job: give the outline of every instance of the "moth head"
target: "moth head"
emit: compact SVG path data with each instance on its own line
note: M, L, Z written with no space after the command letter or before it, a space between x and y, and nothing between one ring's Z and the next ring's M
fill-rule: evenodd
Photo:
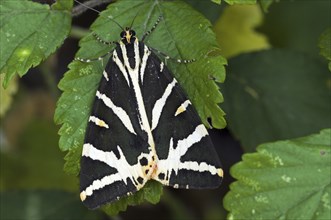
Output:
M121 39L121 41L125 44L129 44L133 43L136 39L135 35L136 35L135 31L131 29L128 27L126 27L125 30L122 31L120 35Z

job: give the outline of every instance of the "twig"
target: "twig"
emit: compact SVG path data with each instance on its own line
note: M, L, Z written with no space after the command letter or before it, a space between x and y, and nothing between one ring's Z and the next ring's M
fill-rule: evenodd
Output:
M75 6L72 10L72 17L76 17L79 16L86 11L90 9L86 7L89 7L94 8L94 7L113 2L115 0L90 0L85 2L84 1L84 5L79 5Z

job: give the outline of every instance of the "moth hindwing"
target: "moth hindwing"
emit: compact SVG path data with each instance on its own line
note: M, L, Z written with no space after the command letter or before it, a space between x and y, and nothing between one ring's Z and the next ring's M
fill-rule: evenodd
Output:
M95 98L86 131L81 160L80 183L80 197L84 204L92 210L102 205L132 194L142 188L148 180L155 180L163 184L177 188L191 188L198 189L215 188L220 185L223 173L219 159L206 129L188 98L166 65L158 57L154 51L137 38L134 31L131 27L122 29L120 40L113 51L104 71ZM113 42L106 42L97 36L97 40L105 44L110 44ZM154 30L161 17L151 29ZM150 31L141 38L143 39L152 32Z

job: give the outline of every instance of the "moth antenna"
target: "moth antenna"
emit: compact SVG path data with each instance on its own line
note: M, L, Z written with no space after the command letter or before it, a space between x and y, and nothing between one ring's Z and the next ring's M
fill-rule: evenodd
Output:
M101 12L97 10L82 3L77 0L74 0L75 2L93 11L99 14L101 14ZM124 31L124 28L117 22L108 16L107 18L111 20L112 21L117 25Z
M136 18L139 12L137 12L131 23L130 28L131 29Z
M124 31L126 30L117 22L108 16L107 18L108 18L116 24Z

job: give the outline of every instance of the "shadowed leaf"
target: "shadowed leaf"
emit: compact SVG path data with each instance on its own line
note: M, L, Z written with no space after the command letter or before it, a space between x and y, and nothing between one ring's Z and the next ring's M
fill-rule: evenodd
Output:
M222 91L227 101L224 103L223 107L228 113L228 120L230 131L241 141L243 148L247 151L253 151L258 144L265 142L298 137L312 133L331 126L331 106L329 101L331 100L330 85L331 76L324 64L318 60L304 54L290 51L273 49L273 50L244 54L230 60L229 61L228 75L226 83L222 86Z

